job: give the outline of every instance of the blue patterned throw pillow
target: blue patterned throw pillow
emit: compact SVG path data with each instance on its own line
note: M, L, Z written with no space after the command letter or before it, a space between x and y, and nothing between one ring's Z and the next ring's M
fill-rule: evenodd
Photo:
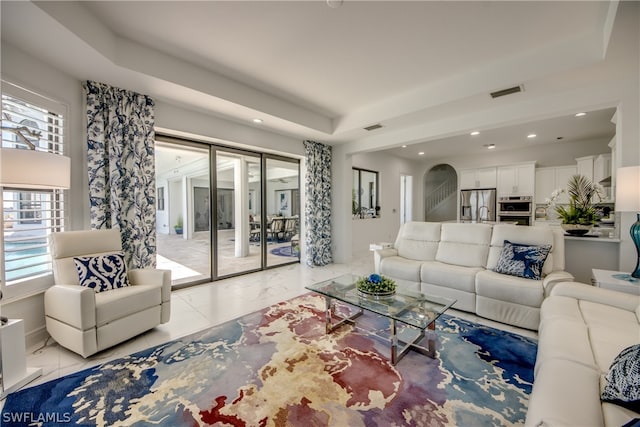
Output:
M495 269L496 272L535 280L540 280L542 276L542 269L545 261L551 249L551 245L528 245L515 243L505 240L499 260Z
M94 289L96 293L118 288L129 286L129 282L127 276L126 266L123 253L117 253L86 257L73 257L78 273L80 285Z
M614 360L606 377L607 383L602 393L601 398L603 402L610 402L634 411L640 413L640 344L636 344L622 350Z

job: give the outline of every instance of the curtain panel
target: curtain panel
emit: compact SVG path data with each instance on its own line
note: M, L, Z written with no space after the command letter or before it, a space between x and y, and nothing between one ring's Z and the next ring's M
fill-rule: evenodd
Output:
M331 245L331 147L312 141L304 141L304 145L307 168L305 179L306 200L305 205L305 242L307 255L305 261L308 266L323 266L332 262Z
M154 148L154 102L150 97L88 80L83 86L86 94L89 193L90 199L90 220L92 229L115 228L120 229L125 258L130 268L155 267L156 257L155 167Z

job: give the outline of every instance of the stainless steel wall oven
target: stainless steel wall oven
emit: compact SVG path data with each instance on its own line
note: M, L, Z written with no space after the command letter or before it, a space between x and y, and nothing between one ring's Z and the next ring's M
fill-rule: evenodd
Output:
M521 225L531 225L532 217L532 196L501 196L498 201L498 221L503 222L512 222Z

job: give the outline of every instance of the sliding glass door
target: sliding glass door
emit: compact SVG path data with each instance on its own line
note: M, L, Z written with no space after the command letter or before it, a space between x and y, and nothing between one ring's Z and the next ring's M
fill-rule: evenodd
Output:
M261 202L262 197L261 160L260 155L239 151L215 149L216 176L215 197L214 201L215 209L214 213L216 234L215 245L216 249L215 253L216 277L221 277L262 269L261 253L262 255L261 222Z
M299 262L300 244L300 213L299 162L293 159L159 136L156 142L156 175L158 267L172 270L173 286L183 286L200 283L281 265Z
M158 268L168 269L172 270L172 279L173 285L211 280L211 270L210 184L210 150L208 146L178 144L156 141L155 157L156 161L156 196L157 264Z

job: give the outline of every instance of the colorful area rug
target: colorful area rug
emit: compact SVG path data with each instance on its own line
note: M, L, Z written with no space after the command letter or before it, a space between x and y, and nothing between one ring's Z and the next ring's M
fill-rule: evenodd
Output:
M40 419L47 426L75 424L109 426L125 425L198 426L444 426L494 426L523 424L532 381L536 341L448 316L439 318L436 330L438 359L432 359L411 350L394 368L388 361L388 345L360 330L360 326L376 330L385 330L388 320L367 313L358 319L358 329L347 325L326 336L324 324L324 298L306 294L196 334L8 395L1 419L3 425L28 425Z

